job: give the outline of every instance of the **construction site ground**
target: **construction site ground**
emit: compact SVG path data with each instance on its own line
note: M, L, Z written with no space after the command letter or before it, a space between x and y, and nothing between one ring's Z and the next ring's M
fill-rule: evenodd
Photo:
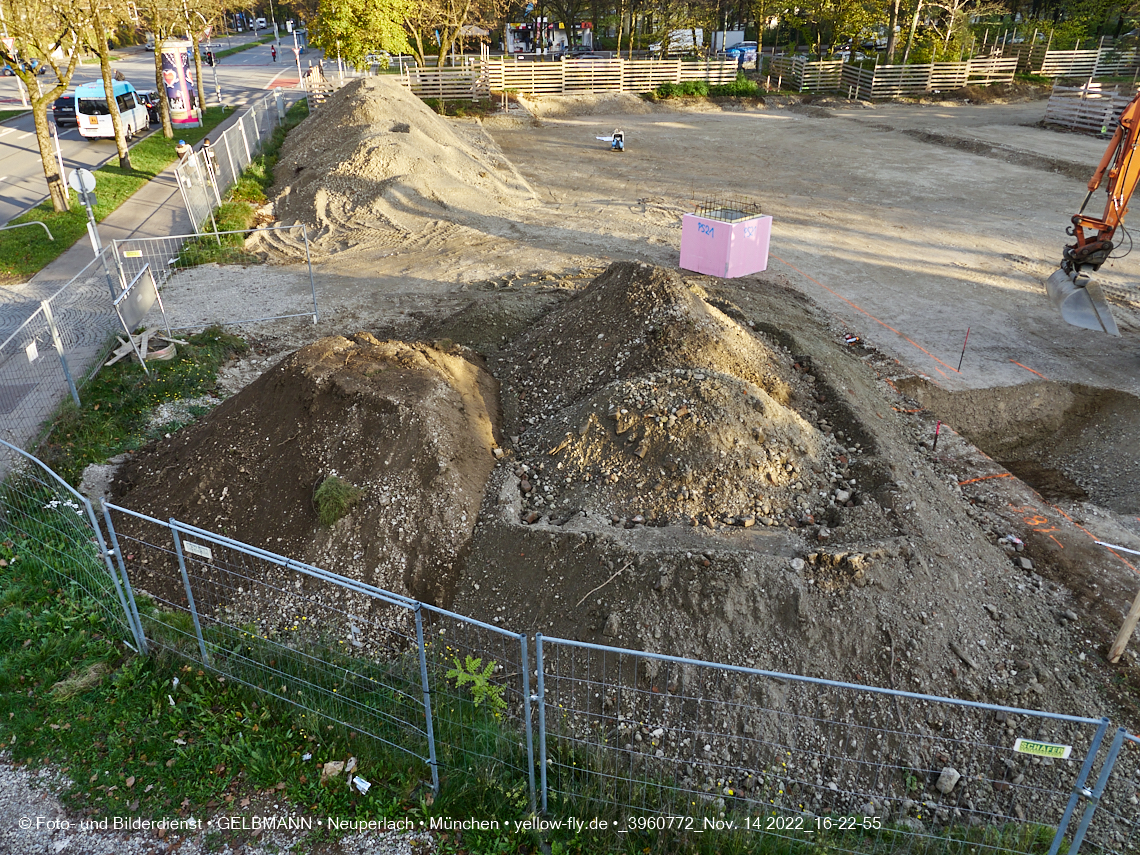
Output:
M511 628L880 685L1140 722L1132 697L1140 676L1130 657L1114 667L1104 657L1139 586L1132 556L1096 545L1096 539L1140 550L1140 341L1140 316L1127 298L1140 273L1135 254L1104 266L1123 338L1067 327L1047 300L1042 281L1054 268L1105 141L1041 126L1046 102L869 104L829 98L651 103L627 94L525 100L487 121L441 119L394 85L352 83L290 136L277 164L278 195L265 215L308 224L322 320L248 327L252 356L222 371L229 401L197 423L132 456L114 490L117 500L161 519L173 516ZM710 196L753 199L774 219L768 271L729 281L678 270L681 215ZM310 286L296 244L257 242L270 264L248 267L206 300L172 279L163 295L172 323L279 313L285 291L302 304ZM320 530L310 496L317 481L334 470L364 489L363 499L333 530ZM623 130L624 154L595 138Z

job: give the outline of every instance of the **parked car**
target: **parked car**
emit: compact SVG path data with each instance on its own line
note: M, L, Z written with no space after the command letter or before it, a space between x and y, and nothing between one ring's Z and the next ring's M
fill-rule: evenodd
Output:
M753 41L742 41L728 47L725 51L725 57L729 59L736 59L738 64L745 63L756 63L758 48L758 43Z
M139 101L146 107L148 116L148 123L153 125L161 122L161 117L158 92L153 91L137 92Z
M57 126L70 125L78 126L78 121L76 111L75 97L74 94L65 94L54 101L52 107L53 119Z
M22 62L22 68L26 71L32 71L38 75L45 75L49 66L42 64L38 59L31 59ZM15 72L10 65L5 64L0 72L4 76L14 76Z

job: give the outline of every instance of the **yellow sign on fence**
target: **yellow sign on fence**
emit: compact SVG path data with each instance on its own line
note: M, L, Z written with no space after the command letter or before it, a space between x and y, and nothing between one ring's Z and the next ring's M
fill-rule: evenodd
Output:
M1066 759L1071 755L1072 746L1049 743L1018 738L1015 742L1014 751L1033 755L1058 759Z

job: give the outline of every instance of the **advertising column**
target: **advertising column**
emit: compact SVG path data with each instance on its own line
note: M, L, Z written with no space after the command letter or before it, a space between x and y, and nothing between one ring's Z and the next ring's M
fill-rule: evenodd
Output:
M176 128L195 127L200 124L197 112L197 95L193 77L192 65L187 60L187 51L192 49L192 44L188 41L178 41L172 40L164 43L162 57L163 80L170 107L172 125Z

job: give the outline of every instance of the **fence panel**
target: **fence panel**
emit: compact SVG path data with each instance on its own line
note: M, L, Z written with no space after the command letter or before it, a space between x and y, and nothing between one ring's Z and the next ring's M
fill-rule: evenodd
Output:
M4 481L0 489L0 541L7 541L21 561L47 571L60 583L75 586L81 599L94 606L109 623L119 629L122 637L137 647L138 641L133 619L116 569L110 561L103 536L89 501L37 459L13 445L0 440L0 466L4 471Z
M535 803L535 782L531 716L531 678L526 634L518 634L429 605L423 605L426 667L431 687L432 708L438 760L441 770L470 767L473 760L492 761L513 771L526 786L512 796L526 801L533 810ZM487 690L476 695L472 687L481 681Z
M1094 791L1100 797L1094 813L1089 817L1091 821L1085 839L1108 855L1140 852L1140 739L1121 728L1117 733L1110 750L1111 766L1107 761Z
M1065 77L1091 77L1095 75L1097 64L1100 54L1100 50L1072 50L1068 51L1050 50L1045 55L1038 73L1044 76Z
M1136 91L1135 87L1106 86L1091 82L1079 87L1066 87L1054 85L1046 108L1045 122L1092 132L1111 131L1115 129L1122 110L1132 100Z
M611 59L566 59L555 62L521 62L513 60L490 60L483 64L487 86L496 91L511 89L530 95L549 95L593 91L615 91L648 92L663 83L677 83L689 80L706 80L711 85L727 84L736 80L737 64L731 60L715 60L700 62L686 62L679 59L667 60L631 60L615 58Z
M1020 852L1063 835L1074 814L1109 722L883 690L542 637L537 640L540 680L540 790L546 802L566 811L596 810L599 803L659 815L694 816L764 819L756 833L803 842L806 831L821 850L865 853L917 851L927 844L960 840L970 852ZM842 824L834 817L857 817Z
M319 717L366 735L430 764L429 717L420 666L416 603L194 527L174 522L164 523L109 503L104 508L120 571L131 583L148 646L167 650L201 662L212 670L302 709L301 726L313 734L321 731Z
M175 172L191 222L195 229L209 229L211 213L225 198L227 192L258 152L280 122L282 93L278 90L274 90L240 114L226 131L212 139L210 152L200 149L192 153L176 166Z
M318 319L317 301L306 228L299 226L274 226L251 230L150 238L133 238L115 242L114 246L127 282L149 264L161 292L164 308L172 329L199 329L215 324L228 325L307 317ZM232 265L264 265L264 248L276 249L304 263L306 267L279 265L261 266L262 276L235 277Z

